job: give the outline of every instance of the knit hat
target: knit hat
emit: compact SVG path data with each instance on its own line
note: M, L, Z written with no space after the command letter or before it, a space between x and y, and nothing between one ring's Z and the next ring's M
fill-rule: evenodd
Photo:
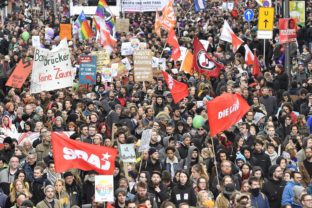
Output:
M161 179L162 175L159 171L153 171L152 176L155 174L159 175Z
M305 188L303 186L295 185L293 188L294 193L294 197L298 199L300 199L301 194L305 191Z
M182 141L187 138L191 138L191 135L188 133L184 133L182 137Z
M119 193L123 193L125 196L127 193L127 191L125 189L121 188L117 188L115 192L115 196L118 196Z
M6 137L5 139L4 137L3 144L5 143L10 144L12 144L12 142L13 142L11 137Z
M157 149L153 147L151 147L148 151L149 156L150 156L156 152L157 152Z
M264 117L265 117L265 114L264 114L260 112L256 112L254 116L255 125L256 123L257 125L259 121Z
M237 152L235 161L241 160L245 163L246 162L246 158L241 154L243 153Z
M52 190L53 188L53 192L55 190L54 186L50 185L48 185L44 188L44 192L45 194L47 190L51 188Z
M63 176L64 176L64 178L68 177L69 176L73 176L73 173L69 171L67 172L65 172Z

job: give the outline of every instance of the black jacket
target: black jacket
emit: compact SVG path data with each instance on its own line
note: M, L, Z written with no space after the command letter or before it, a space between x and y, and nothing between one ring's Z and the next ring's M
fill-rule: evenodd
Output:
M286 182L284 181L276 181L272 179L270 179L264 183L263 186L262 191L267 197L271 208L272 207L281 207L282 196L284 188L286 184Z
M161 182L160 186L159 184L160 192L156 192L155 190L155 186L151 183L149 187L149 188L148 192L155 195L155 199L158 207L160 207L161 203L170 198L169 194L168 193L167 189Z
M70 198L70 204L71 206L76 205L81 206L81 189L80 185L78 185L75 181L70 185L66 184L66 190Z
M184 185L179 184L175 186L174 187L171 194L171 202L175 204L178 208L179 203L185 202L189 204L191 206L195 207L197 202L197 198L195 194L195 192L191 184L187 183Z
M44 191L45 186L50 185L52 184L47 180L45 176L43 176L41 177L36 179L36 177L32 183L31 182L30 190L32 194L32 198L31 199L34 204L36 204L43 200L44 200L45 196Z
M82 204L92 204L92 197L94 196L95 192L95 185L94 181L90 180L89 176L87 175L85 179L85 182L83 183L82 196Z
M256 160L254 165L256 166L260 166L261 167L265 177L268 177L268 172L271 165L271 161L269 156L268 155L263 152L265 151L263 151L259 153L255 151L253 152L253 156Z

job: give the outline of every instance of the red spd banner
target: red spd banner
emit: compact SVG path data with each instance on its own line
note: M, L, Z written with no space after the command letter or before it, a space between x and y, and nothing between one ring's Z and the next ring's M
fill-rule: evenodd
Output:
M282 18L280 19L279 20L279 28L280 42L281 44L291 42L295 42L297 37L297 32L296 19L294 18Z
M240 120L250 108L248 104L241 95L237 94L231 94L227 93L220 96L219 96L211 101L209 101L206 103L208 118L209 119L210 133L211 136L214 136L222 131L229 129L229 128Z
M99 174L108 175L113 175L114 169L115 169L114 164L117 153L116 149L100 146L85 143L69 139L67 135L57 132L52 132L51 135L53 152L56 172L63 172L69 170L67 169L76 168L87 171L90 170L96 170Z

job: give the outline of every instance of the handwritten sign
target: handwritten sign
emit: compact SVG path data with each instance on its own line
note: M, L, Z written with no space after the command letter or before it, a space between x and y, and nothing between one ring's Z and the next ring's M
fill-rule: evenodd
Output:
M135 50L134 55L134 78L136 82L141 81L151 81L153 80L152 63L152 51L148 49L143 49L141 50Z
M116 32L125 32L125 33L129 32L129 29L130 23L129 19L117 19L116 22L115 26L116 28Z
M142 152L148 150L150 146L149 146L152 133L152 129L147 129L142 132L141 140L141 144L138 150L138 152Z
M110 56L108 51L106 50L102 50L100 51L92 51L92 55L96 56L96 61L97 59L96 63L97 71L99 71L104 67L109 65L110 63Z
M119 146L119 150L120 154L119 155L121 160L125 163L131 163L136 162L136 156L134 146L134 144L120 144Z
M40 48L36 48L34 52L33 69L32 68L31 80L30 93L38 93L44 91L49 91L73 86L73 80L74 76L70 58L70 54L67 42L64 38L58 46L51 50Z
M114 200L114 182L113 175L96 175L95 178L95 202L113 202Z

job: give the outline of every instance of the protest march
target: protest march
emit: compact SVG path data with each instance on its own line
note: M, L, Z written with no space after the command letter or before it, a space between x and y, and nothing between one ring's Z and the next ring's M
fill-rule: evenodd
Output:
M0 208L209 208L312 208L312 0L63 0L30 1L26 0L0 0Z

